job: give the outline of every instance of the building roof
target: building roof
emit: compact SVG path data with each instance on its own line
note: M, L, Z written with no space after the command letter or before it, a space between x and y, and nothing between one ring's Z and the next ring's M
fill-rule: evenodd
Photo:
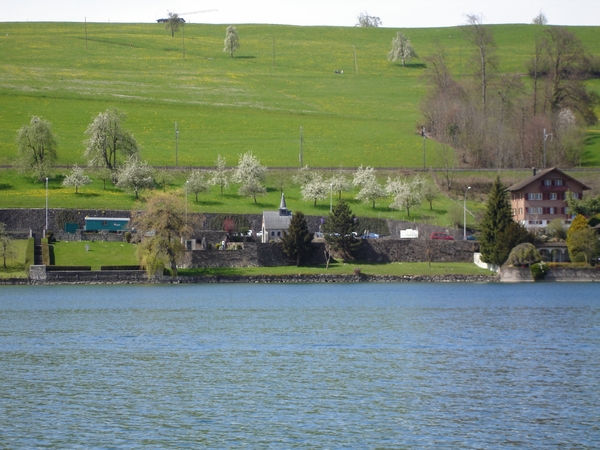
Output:
M557 168L554 167L552 168L537 171L536 172L534 168L535 174L511 186L506 190L511 191L517 191L522 189L552 172L554 172L559 175L570 181L580 184L583 190L589 190L590 188L581 182L570 176L565 173Z
M88 221L130 221L130 219L128 218L124 218L104 217L85 217L85 220Z
M288 229L291 221L292 215L280 215L280 211L263 211L263 218L264 228L270 230L284 230Z

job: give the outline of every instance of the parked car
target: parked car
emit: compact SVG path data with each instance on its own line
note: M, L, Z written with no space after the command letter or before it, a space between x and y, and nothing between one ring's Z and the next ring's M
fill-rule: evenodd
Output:
M439 232L433 232L430 237L430 239L439 240L453 240L455 239L451 236L445 233Z
M476 236L472 235L468 235L466 239L470 241L475 241L477 240Z

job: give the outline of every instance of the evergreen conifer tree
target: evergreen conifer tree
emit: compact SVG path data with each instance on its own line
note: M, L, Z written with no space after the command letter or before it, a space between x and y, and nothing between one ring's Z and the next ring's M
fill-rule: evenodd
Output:
M303 213L298 211L293 214L288 231L284 233L282 240L283 250L285 254L291 258L295 258L296 265L300 266L303 260L312 254L313 248L311 244L313 237L313 233L310 233L306 219Z
M506 188L501 182L499 176L497 176L488 197L487 208L481 224L480 247L482 261L498 265L502 265L506 260L513 246L521 242L511 243L512 246L503 241L507 234L514 234L507 232L513 222L510 204Z
M347 203L343 200L339 200L335 206L324 224L323 229L325 233L325 239L331 245L334 250L342 252L344 260L351 260L351 253L360 247L361 242L352 234L356 229L358 222Z

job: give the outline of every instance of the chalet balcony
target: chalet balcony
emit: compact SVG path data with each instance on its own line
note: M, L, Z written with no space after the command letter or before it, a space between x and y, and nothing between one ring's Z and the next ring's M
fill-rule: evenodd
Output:
M541 192L565 192L570 189L569 188L569 187L565 185L559 186L551 186L541 185L540 188Z

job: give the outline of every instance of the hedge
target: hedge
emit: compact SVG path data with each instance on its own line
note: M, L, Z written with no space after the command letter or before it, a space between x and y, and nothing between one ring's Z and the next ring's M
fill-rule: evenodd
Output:
M26 270L28 270L30 266L35 264L35 239L33 238L29 238L27 244L26 251L25 266Z
M59 266L49 265L46 267L46 271L54 272L59 271L91 271L91 266Z

